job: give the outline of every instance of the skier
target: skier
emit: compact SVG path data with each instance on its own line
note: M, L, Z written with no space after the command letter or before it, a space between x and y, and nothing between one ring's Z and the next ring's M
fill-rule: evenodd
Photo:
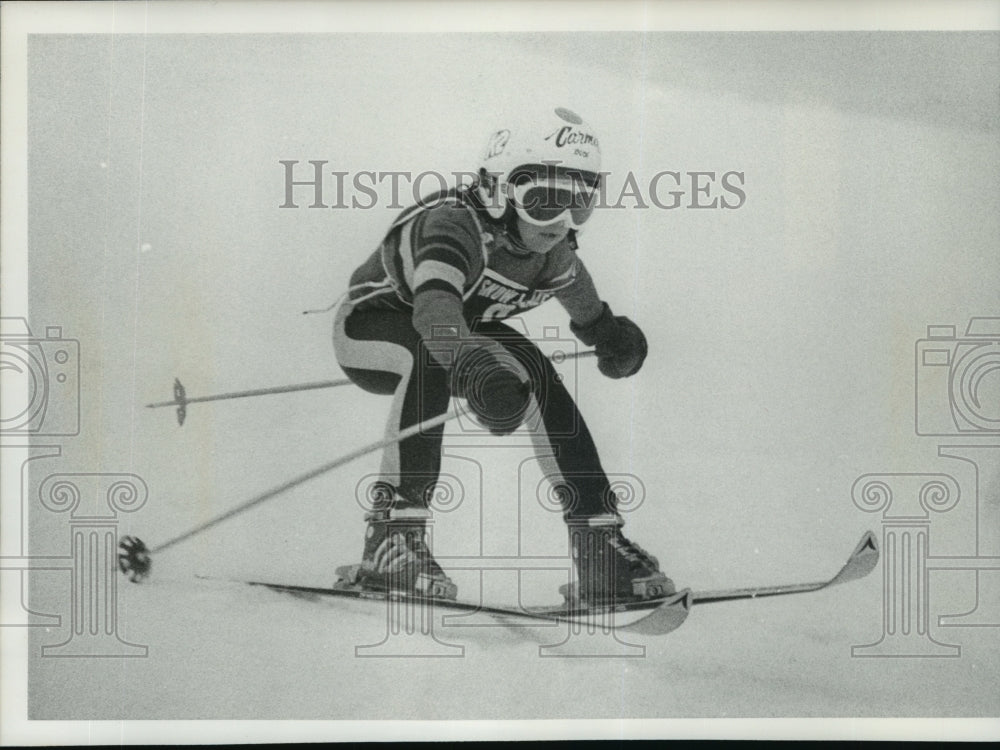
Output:
M647 341L638 326L626 317L614 315L600 296L577 251L576 237L595 209L602 156L597 136L574 111L553 107L535 121L507 125L491 134L473 185L461 185L405 210L392 224L380 245L352 275L350 289L335 318L334 344L337 361L348 377L366 391L393 396L387 431L390 435L447 411L452 396L464 398L479 421L495 435L510 435L533 413L541 417L532 434L537 453L557 489L576 570L576 583L562 589L570 603L589 605L673 594L674 583L659 570L658 561L622 534L623 521L588 428L548 358L528 338L501 322L555 297L569 313L571 330L584 344L595 347L599 372L616 379L635 375L647 355ZM400 441L384 450L380 479L373 490L361 564L339 569L338 586L358 586L455 599L458 590L428 548L425 530L441 460L443 425Z

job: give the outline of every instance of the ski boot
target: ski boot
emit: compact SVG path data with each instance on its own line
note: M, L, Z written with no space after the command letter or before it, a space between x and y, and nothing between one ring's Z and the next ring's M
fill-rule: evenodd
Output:
M657 559L625 537L621 530L624 520L618 514L608 514L595 517L569 520L570 546L578 578L574 583L559 587L569 605L597 606L618 604L668 596L676 592L675 583L660 571Z
M360 588L379 591L394 591L428 597L456 599L457 587L447 576L434 558L426 542L426 523L431 511L419 508L402 508L390 510L379 510L366 514L367 528L361 564L337 568L338 580L334 588Z

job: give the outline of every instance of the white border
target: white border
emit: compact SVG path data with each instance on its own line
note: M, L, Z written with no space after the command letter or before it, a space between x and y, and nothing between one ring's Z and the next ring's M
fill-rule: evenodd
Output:
M233 33L403 31L686 31L903 30L1000 30L1000 3L996 0L873 0L866 2L727 0L666 0L655 2L581 0L501 1L444 0L426 1L242 2L231 0L211 3L163 0L159 2L19 2L0 5L0 91L2 95L0 208L0 246L3 273L0 282L3 315L27 315L27 235L26 50L28 33ZM344 740L497 739L742 738L968 740L1000 738L1000 721L993 719L793 719L549 721L328 721L26 721L27 628L0 628L0 744L136 744L153 742L190 743ZM17 592L0 590L0 614L17 607ZM1 467L4 495L20 481L5 465Z

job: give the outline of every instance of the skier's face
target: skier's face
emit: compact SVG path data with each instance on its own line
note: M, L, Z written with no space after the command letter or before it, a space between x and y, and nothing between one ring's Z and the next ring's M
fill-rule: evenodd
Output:
M533 252L544 254L548 252L567 236L570 228L566 219L542 226L537 226L529 223L518 217L517 222L518 232L524 246Z

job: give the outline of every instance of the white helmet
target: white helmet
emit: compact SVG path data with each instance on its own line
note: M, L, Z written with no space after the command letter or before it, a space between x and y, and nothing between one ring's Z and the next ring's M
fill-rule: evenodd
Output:
M600 180L601 156L599 141L591 128L574 111L561 107L547 109L530 119L522 118L496 130L491 135L479 163L479 178L477 189L489 215L495 219L503 218L513 187L517 184L519 175L540 177L546 175L569 176L594 188Z

